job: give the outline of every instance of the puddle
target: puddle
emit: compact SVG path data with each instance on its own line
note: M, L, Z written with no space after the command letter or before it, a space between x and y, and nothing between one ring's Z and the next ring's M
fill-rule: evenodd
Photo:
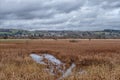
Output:
M58 59L52 55L48 54L39 54L41 55L34 54L30 54L31 58L37 63L45 65L47 65L48 68L44 70L46 70L49 71L51 75L57 75L57 73L60 73L62 76L58 79L56 80L60 80L69 76L72 74L72 70L76 67L76 64L74 63L72 63L70 67L68 69L64 69L67 67L65 67L65 63L62 62ZM81 70L79 73L82 74L85 72Z
M43 54L43 57L49 61L56 65L61 65L63 63L61 61L57 59L53 56L49 54Z
M42 54L40 55L34 54L29 55L33 58L32 59L38 63L43 64L47 64L51 63L55 65L59 65L63 64L60 60L56 58L52 55L48 54ZM47 62L44 61L47 60Z
M35 54L33 54L29 55L33 58L32 59L38 63L42 64L46 64L42 61L43 59L43 57L41 56L39 56Z
M39 55L35 54L32 54L30 55L33 60L37 63L45 65L47 65L48 69L45 70L50 70L48 71L52 74L60 73L63 74L64 70L63 72L62 66L64 65L60 60L56 58L52 55L48 54L43 54Z
M66 77L67 77L72 74L72 69L76 67L76 66L73 62L72 64L65 72L62 76L63 77L61 77L57 80L60 80Z

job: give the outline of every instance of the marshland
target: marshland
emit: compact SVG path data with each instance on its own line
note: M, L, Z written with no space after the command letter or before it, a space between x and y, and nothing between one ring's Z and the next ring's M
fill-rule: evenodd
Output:
M0 42L0 80L120 80L120 40L118 39L95 39L91 40L85 39L56 39L58 40L50 39L5 39L7 40L1 39ZM41 64L37 62L33 59L32 54L36 55L39 59L39 57L44 55L44 57L37 61L42 61L46 64ZM57 61L59 64L60 62L60 69L58 69ZM45 56L45 54L49 56L50 57ZM61 72L59 71L62 70Z

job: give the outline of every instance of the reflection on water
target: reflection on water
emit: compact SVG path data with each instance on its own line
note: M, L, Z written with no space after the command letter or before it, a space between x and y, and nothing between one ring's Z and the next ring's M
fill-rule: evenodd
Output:
M65 64L63 63L58 59L52 55L50 54L39 54L41 55L34 54L30 54L31 58L35 61L40 64L47 65L48 67L49 68L45 70L48 70L51 74L56 75L58 75L56 73L58 72L62 74L62 78L61 76L58 80L60 80L69 76L72 74L72 70L76 67L75 63L72 63L70 67L69 68L65 70L64 68L63 70L63 65L65 68ZM82 73L81 74L85 72L81 71L78 73Z
M77 66L73 63L72 64L65 72L62 77L61 77L57 80L60 80L66 77L67 77L72 74L72 69Z

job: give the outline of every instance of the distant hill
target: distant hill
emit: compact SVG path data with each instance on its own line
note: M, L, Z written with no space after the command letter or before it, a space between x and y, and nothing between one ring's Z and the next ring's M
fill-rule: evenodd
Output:
M35 31L20 30L18 29L0 29L0 38L9 39L9 38L12 39L10 38L20 39L27 38L36 39L43 38L41 39L48 38L53 38L55 39L60 38L64 39L63 38L67 39L65 38L74 38L87 39L91 39L89 38L94 39L120 39L120 30L104 29L106 30L100 31L37 31L39 30Z

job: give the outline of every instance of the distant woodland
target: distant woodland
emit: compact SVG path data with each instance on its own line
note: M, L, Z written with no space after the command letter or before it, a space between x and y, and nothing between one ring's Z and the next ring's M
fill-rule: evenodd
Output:
M3 39L67 39L71 38L76 39L120 39L120 30L104 29L106 30L100 31L45 31L41 30L43 31L38 30L34 31L21 30L17 29L0 29L0 38Z

